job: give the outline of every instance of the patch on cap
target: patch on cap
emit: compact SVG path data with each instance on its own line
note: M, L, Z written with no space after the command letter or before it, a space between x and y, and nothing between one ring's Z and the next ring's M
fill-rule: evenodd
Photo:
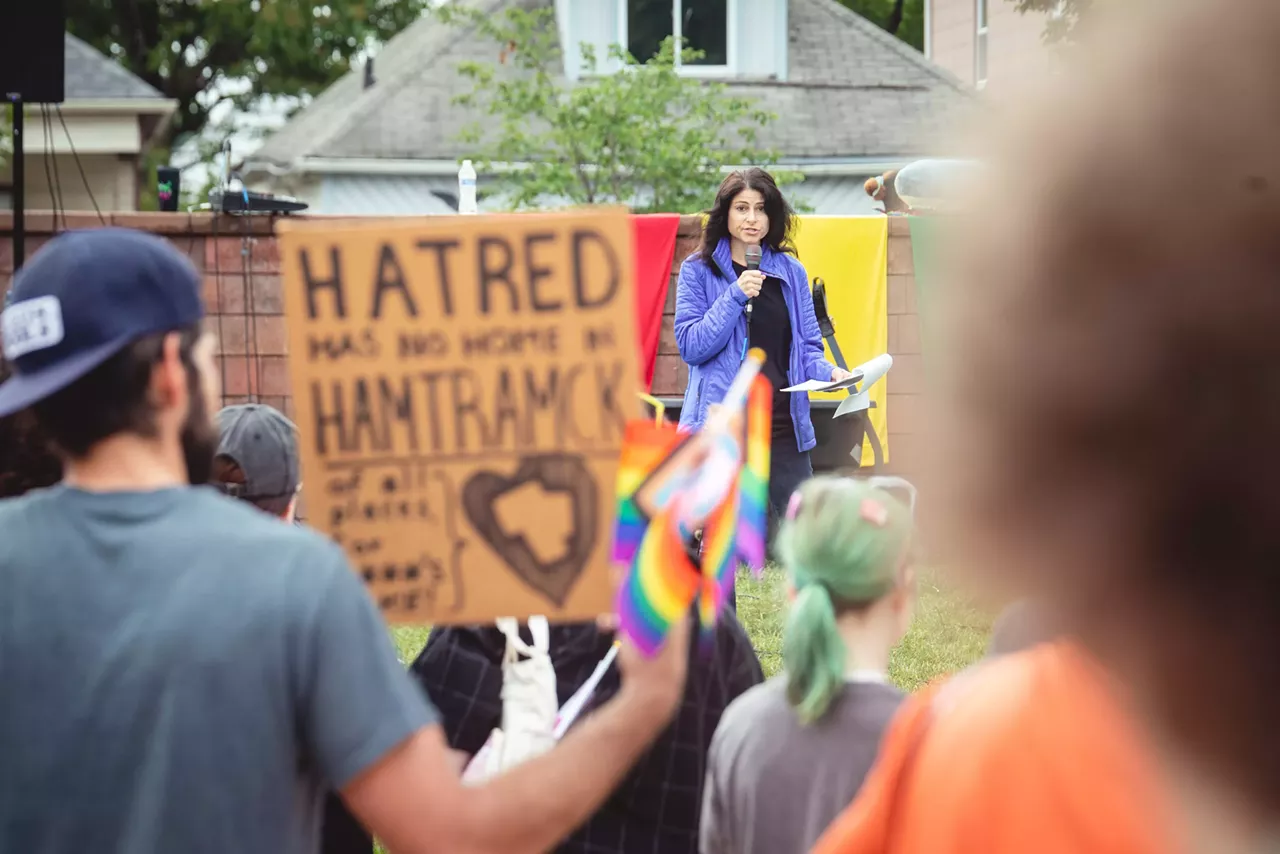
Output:
M13 303L0 314L0 336L3 340L3 352L6 359L12 361L26 354L56 346L62 342L65 334L60 300L54 296L42 296Z

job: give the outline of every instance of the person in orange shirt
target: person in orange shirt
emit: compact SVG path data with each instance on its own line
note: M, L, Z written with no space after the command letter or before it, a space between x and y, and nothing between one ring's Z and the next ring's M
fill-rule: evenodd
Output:
M1140 734L1117 702L1109 677L1073 643L1058 641L986 662L945 682L931 686L909 699L886 734L878 761L854 805L831 826L814 849L815 854L1099 854L1168 854L1175 849L1161 820L1164 807Z
M1070 70L1035 88L1033 104L987 117L1016 121L982 159L991 166L968 215L955 219L948 280L930 309L940 353L930 359L941 409L928 425L940 430L928 449L947 465L928 489L933 534L976 587L989 583L1037 602L1059 639L992 660L903 706L862 793L816 846L818 854L1247 854L1280 850L1280 656L1280 217L1280 116L1274 93L1280 70L1280 2L1240 0L1229 7L1197 0L1133 0L1093 4ZM1188 196L1188 181L1210 168L1210 190Z

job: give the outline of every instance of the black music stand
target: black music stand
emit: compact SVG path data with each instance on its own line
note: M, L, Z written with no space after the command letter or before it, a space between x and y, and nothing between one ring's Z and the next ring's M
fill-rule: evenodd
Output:
M24 105L20 95L14 95L9 100L12 107L12 134L13 156L11 177L13 189L12 200L13 216L11 237L12 241L13 269L15 273L23 266L25 259L25 176L24 131Z

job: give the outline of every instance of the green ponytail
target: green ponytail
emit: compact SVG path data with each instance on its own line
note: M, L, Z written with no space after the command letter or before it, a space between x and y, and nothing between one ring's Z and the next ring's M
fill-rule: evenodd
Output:
M803 485L779 531L776 547L797 592L784 627L783 650L787 697L803 725L820 721L843 686L847 665L846 649L837 627L837 608L871 604L892 590L911 534L910 511L888 493L855 479L819 476Z

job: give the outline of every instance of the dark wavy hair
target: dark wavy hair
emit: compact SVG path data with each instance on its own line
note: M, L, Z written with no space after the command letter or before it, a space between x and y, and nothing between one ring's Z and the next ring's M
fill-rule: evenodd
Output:
M38 428L30 411L24 411L0 419L0 498L16 497L34 489L44 488L60 482L62 475L62 462L53 450L45 434ZM12 372L8 364L0 358L0 382L7 380Z
M713 205L707 212L708 219L705 225L699 258L718 274L722 274L713 258L714 251L721 240L729 235L728 226L730 208L735 198L744 190L755 190L763 196L769 227L762 243L775 251L796 254L792 241L796 219L794 211L782 194L770 173L758 167L752 167L727 174L718 190Z

